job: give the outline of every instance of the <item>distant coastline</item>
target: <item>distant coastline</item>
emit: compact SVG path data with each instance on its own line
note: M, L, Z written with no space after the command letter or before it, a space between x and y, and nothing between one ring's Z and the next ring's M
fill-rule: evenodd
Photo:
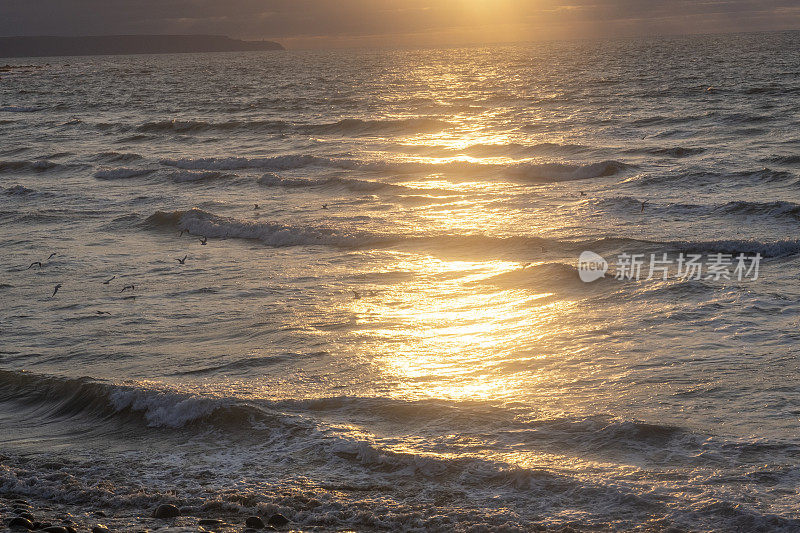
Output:
M281 44L271 41L245 41L218 35L110 35L104 36L66 37L50 36L16 37L0 37L0 57L28 57L153 54L249 51L272 50L285 50Z

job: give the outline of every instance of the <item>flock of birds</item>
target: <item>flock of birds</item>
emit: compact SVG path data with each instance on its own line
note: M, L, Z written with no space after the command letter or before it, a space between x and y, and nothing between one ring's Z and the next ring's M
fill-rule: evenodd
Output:
M40 269L50 260L58 254L53 251L45 261L35 261L30 264L26 270L36 267ZM192 235L198 238L201 245L207 245L209 239L204 235L194 235L187 229L182 229L179 235L180 238L185 234ZM52 295L49 297L53 299L64 284L59 283L55 285ZM121 293L128 291L135 291L135 285L131 284L123 287L120 292ZM181 265L185 265L188 255L187 253L183 258L174 259ZM109 285L112 281L116 279L116 274L110 278L102 282L103 285ZM357 291L353 290L354 295L354 299L361 299L361 294ZM254 210L260 210L260 205L254 203ZM321 209L328 210L328 204L323 204ZM130 295L125 299L135 299L135 295ZM97 314L105 314L101 311L98 311Z
M29 270L35 267L42 268L54 257L58 255L57 252L53 252L44 261L33 261L25 270ZM59 291L63 287L63 283L57 283L54 288L50 298L54 298ZM118 292L123 293L127 291L135 291L136 287L133 283L125 286ZM189 254L185 254L183 258L174 258L181 265L185 265ZM198 239L201 245L207 245L208 239L205 235L200 235ZM103 285L108 285L118 277L114 274L112 277L102 282ZM179 236L181 237L185 234L192 235L189 230L183 229ZM125 299L135 299L135 296L131 295ZM98 310L97 314L103 314L104 312Z

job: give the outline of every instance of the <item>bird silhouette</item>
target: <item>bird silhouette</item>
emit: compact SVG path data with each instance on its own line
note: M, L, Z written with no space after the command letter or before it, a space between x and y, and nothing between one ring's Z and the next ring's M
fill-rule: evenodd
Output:
M121 293L126 291L127 290L135 290L135 286L133 285L130 285L123 287L124 288L120 291Z
M54 289L53 293L51 296L51 298L54 297L59 290L62 286L62 284L57 284Z
M200 240L200 244L202 245L206 245L207 243L207 237L203 236Z
M37 264L39 268L42 268L42 263L38 261L34 262L32 262L28 268L25 270L28 270L32 268L33 266L37 266Z
M52 259L53 257L57 255L58 254L54 252L52 253L51 253L47 259L48 260Z
M102 283L102 284L107 285L113 280L117 277L115 275L110 278Z
M188 255L186 255L181 259L176 259L181 265L185 264L186 258L187 260Z

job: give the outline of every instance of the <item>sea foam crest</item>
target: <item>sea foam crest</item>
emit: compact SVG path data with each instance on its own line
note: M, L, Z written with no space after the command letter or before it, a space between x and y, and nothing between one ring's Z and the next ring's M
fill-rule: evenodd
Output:
M194 208L187 211L158 212L148 218L147 223L157 226L171 226L210 238L234 238L258 240L270 246L277 247L311 245L323 245L345 247L355 247L364 246L389 239L386 237L366 232L351 232L327 226L292 225L276 222L241 220L235 218L218 216L200 209Z

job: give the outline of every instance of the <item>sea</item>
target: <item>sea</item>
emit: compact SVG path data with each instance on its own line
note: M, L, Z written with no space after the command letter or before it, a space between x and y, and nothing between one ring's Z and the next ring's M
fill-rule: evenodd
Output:
M146 530L154 506L169 502L191 516L282 513L296 531L800 531L800 53L800 31L411 49L365 49L13 59L0 72L0 493L80 509L104 509L117 530Z

